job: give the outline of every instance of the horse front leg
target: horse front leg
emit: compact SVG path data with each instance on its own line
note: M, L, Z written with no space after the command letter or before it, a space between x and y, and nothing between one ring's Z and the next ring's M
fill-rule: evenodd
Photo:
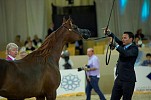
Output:
M37 95L36 100L45 100L45 96L38 96Z
M56 91L50 93L46 93L46 100L56 100Z

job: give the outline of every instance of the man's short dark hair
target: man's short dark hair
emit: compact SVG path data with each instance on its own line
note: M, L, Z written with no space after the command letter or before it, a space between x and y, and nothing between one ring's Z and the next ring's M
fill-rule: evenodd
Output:
M150 56L151 58L151 53L147 53L146 56L146 57Z
M131 39L134 40L134 34L131 32L124 32L124 34L128 34L129 38L133 38Z

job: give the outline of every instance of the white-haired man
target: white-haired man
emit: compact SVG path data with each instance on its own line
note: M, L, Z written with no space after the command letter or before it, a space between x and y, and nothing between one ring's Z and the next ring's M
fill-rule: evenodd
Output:
M18 53L18 46L14 43L9 43L8 45L7 43L6 50L6 56L7 54L6 59L7 60L15 60L16 57Z

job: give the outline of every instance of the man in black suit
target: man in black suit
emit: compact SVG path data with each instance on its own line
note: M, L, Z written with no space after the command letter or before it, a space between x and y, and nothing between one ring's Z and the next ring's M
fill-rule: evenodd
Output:
M113 38L114 40L115 38L115 43L113 44L118 52L119 52L119 56L116 67L116 73L117 77L116 77L112 91L111 100L120 100L120 99L123 95L123 100L131 100L133 93L135 85L136 79L136 77L134 69L134 64L138 55L138 48L134 43L133 45L134 34L131 32L124 32L123 36L122 37L122 41L117 38L114 34L109 31L107 33L108 36Z

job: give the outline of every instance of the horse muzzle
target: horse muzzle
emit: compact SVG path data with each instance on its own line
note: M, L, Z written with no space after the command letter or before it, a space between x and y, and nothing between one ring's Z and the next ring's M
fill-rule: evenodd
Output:
M91 32L87 29L82 29L78 28L78 30L81 36L85 39L86 39L90 38L91 34Z

